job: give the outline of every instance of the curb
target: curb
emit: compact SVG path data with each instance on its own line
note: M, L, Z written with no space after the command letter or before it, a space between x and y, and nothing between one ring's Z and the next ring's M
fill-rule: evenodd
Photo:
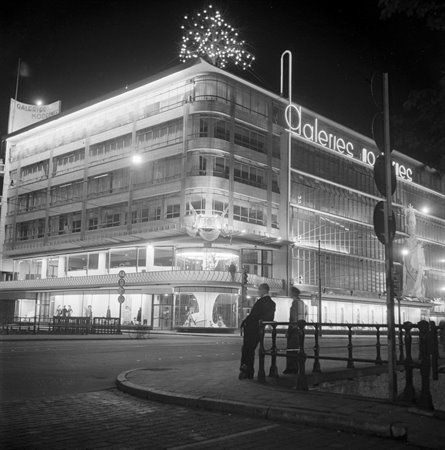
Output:
M175 405L220 412L289 423L295 423L357 433L402 440L407 438L408 429L406 424L402 423L374 422L359 419L346 415L324 413L302 408L285 408L219 399L215 399L203 396L180 394L144 387L131 382L126 378L129 374L140 369L132 369L119 374L116 379L116 385L118 389L131 395L141 398Z

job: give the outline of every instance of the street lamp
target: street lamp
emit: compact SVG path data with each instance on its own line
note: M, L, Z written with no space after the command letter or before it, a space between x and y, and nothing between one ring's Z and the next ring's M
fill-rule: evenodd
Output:
M136 153L132 155L132 163L136 165L137 165L141 164L143 160L141 155L138 153Z
M35 104L38 106L41 106L43 103L41 99L37 99L39 100L36 100Z

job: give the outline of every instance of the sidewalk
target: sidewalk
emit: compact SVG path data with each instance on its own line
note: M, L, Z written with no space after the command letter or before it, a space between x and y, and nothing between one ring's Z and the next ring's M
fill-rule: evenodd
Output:
M253 380L238 381L238 360L223 362L203 362L168 368L139 369L127 371L118 375L116 382L119 389L139 397L191 407L287 422L301 423L340 430L388 437L405 439L410 444L428 448L445 448L445 412L440 411L433 414L411 407L393 405L384 401L312 391L305 392L293 390L294 380L288 376L281 376L278 382L268 377L266 385Z
M89 334L85 335L65 334L24 334L0 334L0 342L5 341L37 341L60 340L123 340L131 339L135 340L140 339L149 339L153 335L163 335L182 336L186 337L189 336L231 338L240 338L239 332L235 334L221 333L182 333L172 330L150 330L147 335L139 338L135 338L135 333L124 332L120 335L106 334Z

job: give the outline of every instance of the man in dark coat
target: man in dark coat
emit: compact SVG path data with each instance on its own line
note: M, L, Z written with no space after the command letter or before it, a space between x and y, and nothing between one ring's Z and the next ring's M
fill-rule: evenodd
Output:
M239 378L240 380L248 378L252 380L254 373L254 360L255 350L259 342L259 321L273 321L276 307L275 303L269 295L269 287L265 282L258 287L259 298L254 305L249 315L242 321L241 328L244 330L241 362Z
M286 368L283 373L288 374L296 374L298 370L297 358L298 352L294 351L299 347L299 332L297 322L305 319L305 304L300 298L300 290L294 286L291 290L291 294L293 299L290 310L289 325L286 335L287 339L287 348L292 350L288 350L286 360Z

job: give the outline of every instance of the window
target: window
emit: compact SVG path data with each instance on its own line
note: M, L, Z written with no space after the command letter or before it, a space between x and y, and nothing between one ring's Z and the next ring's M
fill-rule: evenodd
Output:
M227 121L223 120L219 120L215 122L214 133L214 137L228 141L230 141L230 131L229 124Z
M227 178L228 180L229 176L229 162L223 157L215 157L214 160L213 172L213 176L217 176Z
M166 212L166 218L172 218L179 217L180 215L180 205L178 204L174 204L176 205L167 205Z
M173 248L171 247L155 247L154 250L154 266L172 267L173 265Z
M131 144L131 133L126 135L120 136L112 139L95 144L91 145L89 149L90 155L92 157L106 156L108 154L115 153L120 151L130 146Z
M56 258L48 258L47 261L47 275L46 273L47 278L54 278L58 277L58 264L59 260L56 256Z
M209 123L210 119L206 118L200 118L199 125L199 137L208 137L209 135Z
M45 160L45 161L38 162L21 168L21 177L25 179L28 178L33 178L47 176L49 160Z
M147 252L145 247L143 247L137 249L138 253L138 261L137 261L139 270L140 269L146 269L146 254Z
M273 276L272 263L272 250L264 250L242 249L242 267L247 269L249 273L255 274L260 276L269 277L269 278Z
M263 153L267 152L266 151L265 146L265 135L241 126L236 125L235 130L235 144Z
M136 248L132 248L128 249L110 250L110 269L115 268L136 267L137 263L137 255Z
M80 232L81 230L81 217L79 216L77 216L72 218L72 231L73 233Z
M83 148L78 150L58 156L54 160L54 171L56 172L67 169L70 167L75 165L84 160L85 156L85 148Z
M98 268L99 253L91 253L89 254L88 255L88 269L95 270L99 269Z
M88 211L88 230L94 230L98 229L98 222L99 224L98 218L98 214L97 210L93 210L95 211Z
M164 144L178 142L182 139L183 130L182 129L182 118L151 127L137 131L137 140L139 145L143 147L152 146L158 146Z
M87 268L87 263L88 255L86 254L76 254L72 255L69 255L68 260L68 271L77 271L86 270Z

